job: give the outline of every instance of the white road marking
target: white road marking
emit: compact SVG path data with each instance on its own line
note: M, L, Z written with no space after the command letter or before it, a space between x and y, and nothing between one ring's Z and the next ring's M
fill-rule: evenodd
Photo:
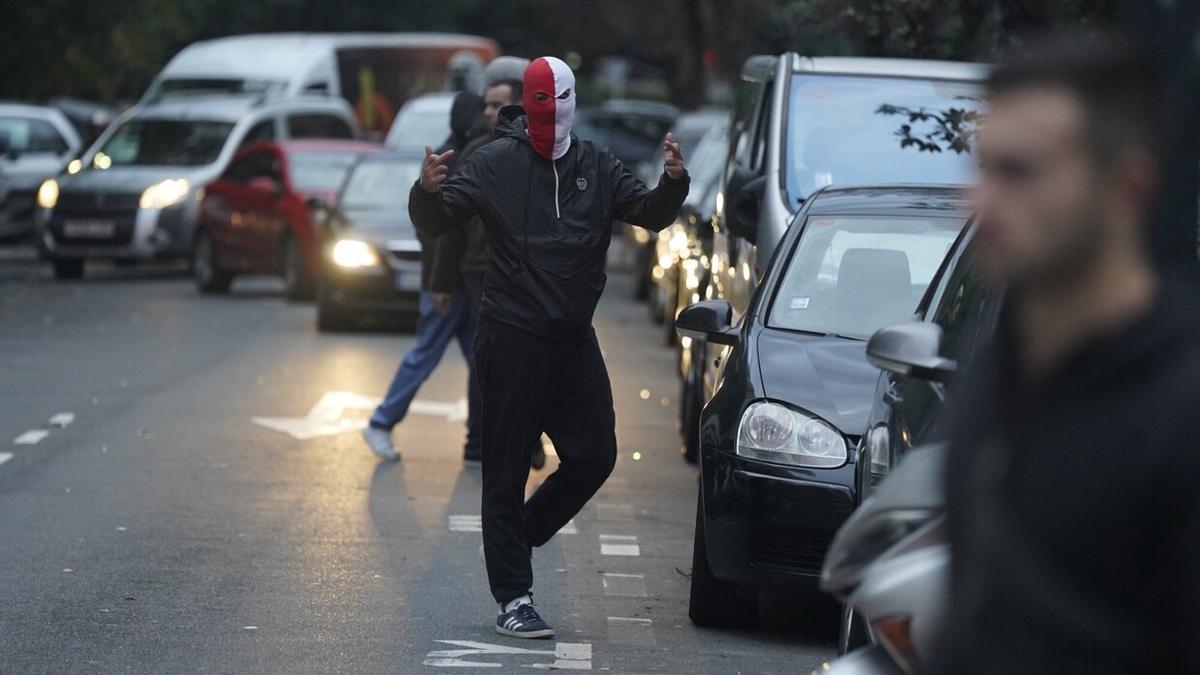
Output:
M14 455L11 453L0 453L0 465L2 465L13 458Z
M612 642L620 644L630 644L642 646L657 646L653 630L652 620L644 618L614 617L607 617L608 638Z
M644 575L638 574L604 573L602 577L604 592L606 596L638 597L643 597L647 595L645 584Z
M299 441L361 429L364 424L362 416L345 416L347 411L373 412L381 399L345 391L331 391L325 393L304 417L251 417L251 423L290 435ZM464 398L452 403L417 400L410 405L410 412L444 417L448 421L461 421L467 418L467 402Z
M448 515L448 527L450 532L482 532L481 516L472 514ZM578 534L578 529L573 519L559 530L559 534Z
M455 667L500 668L506 665L501 661L478 661L468 660L463 657L484 657L495 658L515 656L527 660L531 657L539 657L538 662L524 664L525 667L548 669L567 669L590 670L592 657L591 643L555 643L554 650L533 649L501 644L494 644L475 641L437 640L436 642L460 648L429 651L423 663L427 666L436 667ZM553 656L553 661L548 663L540 659Z
M27 431L15 438L12 443L19 445L33 445L38 443L49 435L49 431L42 429L36 429Z
M48 424L53 427L65 428L75 421L75 414L71 412L61 412L49 417Z
M599 536L602 555L619 556L640 556L640 550L636 536L626 535L609 535L601 534Z

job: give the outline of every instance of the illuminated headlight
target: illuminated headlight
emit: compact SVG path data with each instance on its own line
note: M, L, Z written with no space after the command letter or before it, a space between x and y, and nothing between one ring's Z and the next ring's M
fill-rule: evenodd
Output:
M190 185L186 179L167 179L148 187L142 194L139 201L139 207L143 209L162 209L183 201L189 193Z
M82 162L79 158L71 159L66 168L68 174L72 175L78 173L82 168Z
M826 422L772 402L760 401L751 404L744 413L739 424L737 447L736 451L738 455L768 462L818 468L831 468L843 465L847 460L847 447L844 437Z
M56 180L52 179L47 179L39 186L36 197L36 200L39 207L45 209L52 209L56 206L59 196L59 186Z
M373 268L380 266L380 260L378 255L370 245L363 241L351 239L340 239L333 245L331 252L331 257L334 263L340 267L354 269Z

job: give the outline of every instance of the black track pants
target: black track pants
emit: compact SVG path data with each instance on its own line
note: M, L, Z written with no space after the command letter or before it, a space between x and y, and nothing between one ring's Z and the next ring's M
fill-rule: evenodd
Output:
M496 602L505 603L530 591L532 586L531 547L544 544L585 505L611 473L616 458L615 419L609 378L595 337L581 343L553 343L502 323L481 318L476 332L475 353L483 407L483 459L482 528L489 582ZM526 503L524 498L532 448L544 431L553 442L561 464Z

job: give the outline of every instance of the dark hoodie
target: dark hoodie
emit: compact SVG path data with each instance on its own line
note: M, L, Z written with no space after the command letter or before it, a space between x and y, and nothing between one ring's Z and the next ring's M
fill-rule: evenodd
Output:
M416 229L426 235L437 235L464 224L473 214L481 216L488 239L488 259L480 315L485 319L503 322L551 341L578 342L592 337L591 319L606 282L604 267L614 218L658 231L672 223L688 191L689 177L674 180L663 173L655 190L648 190L607 148L574 136L566 154L554 162L537 154L528 142L523 111L515 105L502 110L496 139L479 148L452 172L436 194L425 193L417 182L411 189L409 210Z
M452 149L459 153L480 132L476 122L481 118L484 104L481 96L467 92L460 92L455 96L450 113L450 123L451 133L442 145L435 151L440 154ZM436 237L424 236L418 231L418 238L422 247L421 287L427 290L434 287L433 280L434 270L438 268L437 259L439 249Z

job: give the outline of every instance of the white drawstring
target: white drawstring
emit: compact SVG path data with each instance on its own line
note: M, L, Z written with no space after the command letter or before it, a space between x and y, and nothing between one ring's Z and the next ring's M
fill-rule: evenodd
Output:
M557 171L556 160L552 160L552 165L554 170L555 180L555 195L556 217L557 218L561 219L560 207L559 206L559 178Z

